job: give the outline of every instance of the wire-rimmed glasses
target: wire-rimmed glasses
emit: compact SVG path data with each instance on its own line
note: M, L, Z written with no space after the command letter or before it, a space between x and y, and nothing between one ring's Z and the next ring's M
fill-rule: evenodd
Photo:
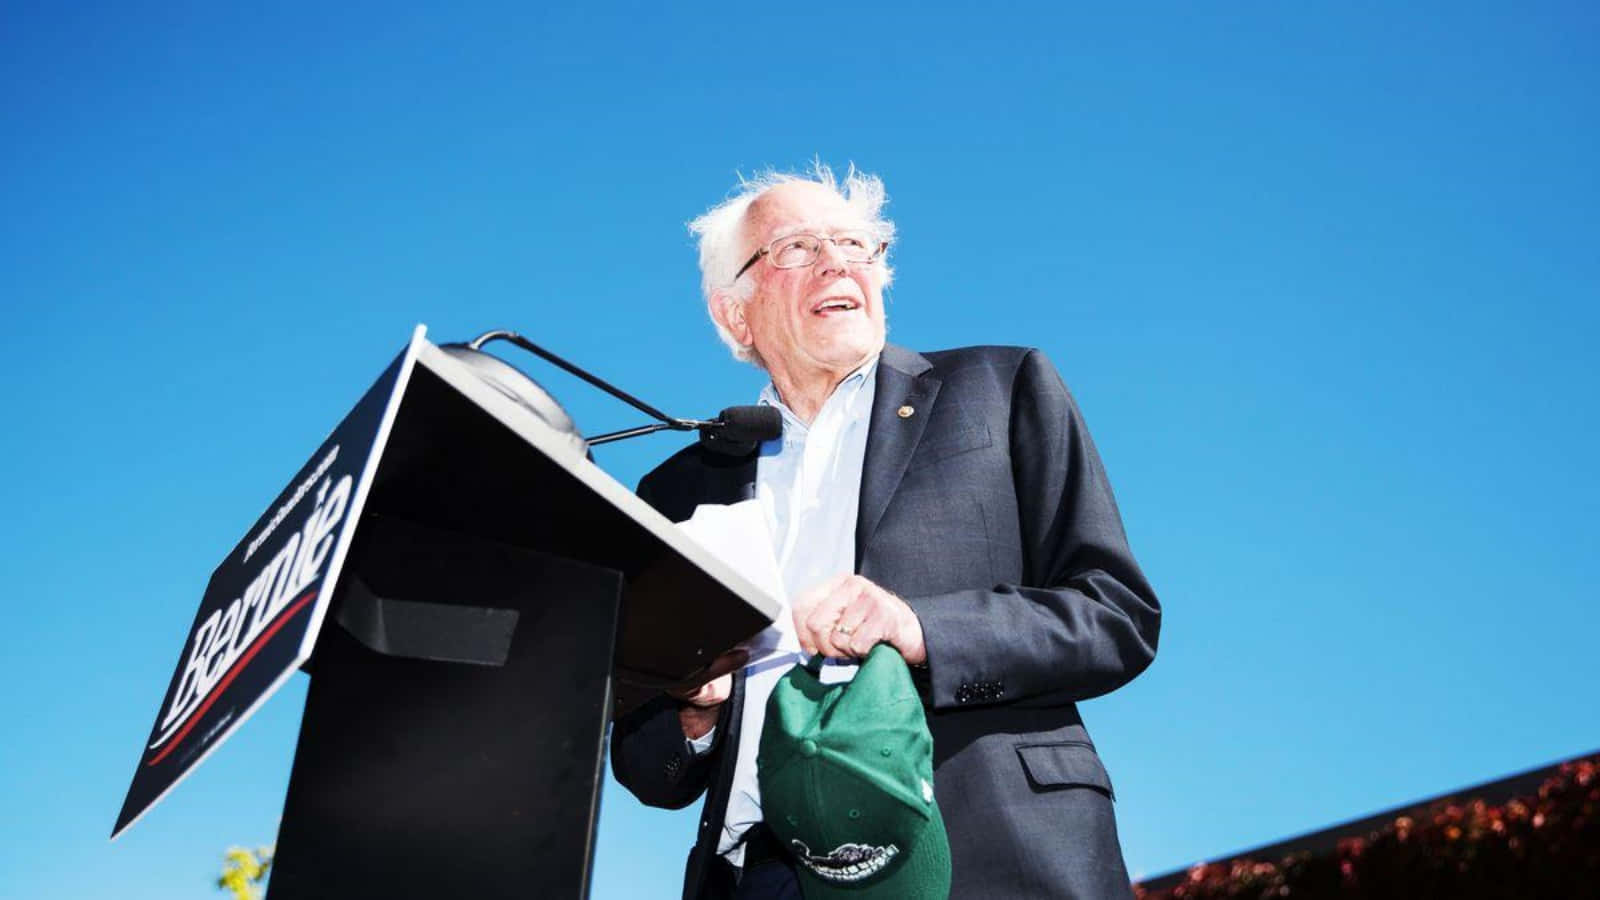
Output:
M774 267L782 269L805 267L814 264L820 254L823 242L828 241L833 243L844 260L850 263L872 263L881 258L887 249L888 243L879 239L871 231L841 231L830 236L804 232L788 234L774 240L754 253L733 277L734 282L766 255Z

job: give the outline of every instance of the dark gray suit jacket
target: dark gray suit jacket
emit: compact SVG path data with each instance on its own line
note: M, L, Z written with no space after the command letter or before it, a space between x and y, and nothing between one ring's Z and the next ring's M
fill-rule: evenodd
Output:
M1127 545L1110 486L1077 407L1055 370L1038 351L1007 347L965 348L922 355L888 344L880 359L862 480L856 539L857 572L905 599L920 618L929 655L923 686L935 751L935 791L951 842L954 898L1124 898L1130 893L1112 813L1112 787L1074 703L1116 689L1147 667L1156 653L1160 608ZM671 699L662 697L614 723L611 757L618 780L649 805L678 808L709 792L686 878L685 898L718 897L720 868L713 865L736 754L743 685L736 677L734 695L724 706L713 751L699 758L688 752ZM642 479L638 493L670 519L686 520L698 503L732 503L753 495L757 457L722 458L695 445L679 452Z

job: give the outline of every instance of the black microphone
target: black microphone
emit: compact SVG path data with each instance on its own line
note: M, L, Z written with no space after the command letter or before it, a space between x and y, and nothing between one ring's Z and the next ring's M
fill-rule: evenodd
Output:
M732 456L744 456L754 451L759 443L781 437L783 425L782 416L778 409L771 406L756 405L731 407L723 410L715 420L702 424L698 427L700 443L709 449Z

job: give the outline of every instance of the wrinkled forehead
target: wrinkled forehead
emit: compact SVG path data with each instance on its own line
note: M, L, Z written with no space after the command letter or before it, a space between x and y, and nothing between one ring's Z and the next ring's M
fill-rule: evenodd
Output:
M745 215L745 232L747 240L754 244L760 244L792 232L807 231L826 233L866 227L870 224L837 192L823 185L810 182L790 182L773 187L755 199Z

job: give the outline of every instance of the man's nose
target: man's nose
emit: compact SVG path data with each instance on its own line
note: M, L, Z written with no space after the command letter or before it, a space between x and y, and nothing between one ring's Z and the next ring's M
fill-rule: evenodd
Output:
M843 275L848 272L850 264L844 257L835 242L831 240L823 240L819 249L817 262L814 264L820 274L825 275L832 273Z

